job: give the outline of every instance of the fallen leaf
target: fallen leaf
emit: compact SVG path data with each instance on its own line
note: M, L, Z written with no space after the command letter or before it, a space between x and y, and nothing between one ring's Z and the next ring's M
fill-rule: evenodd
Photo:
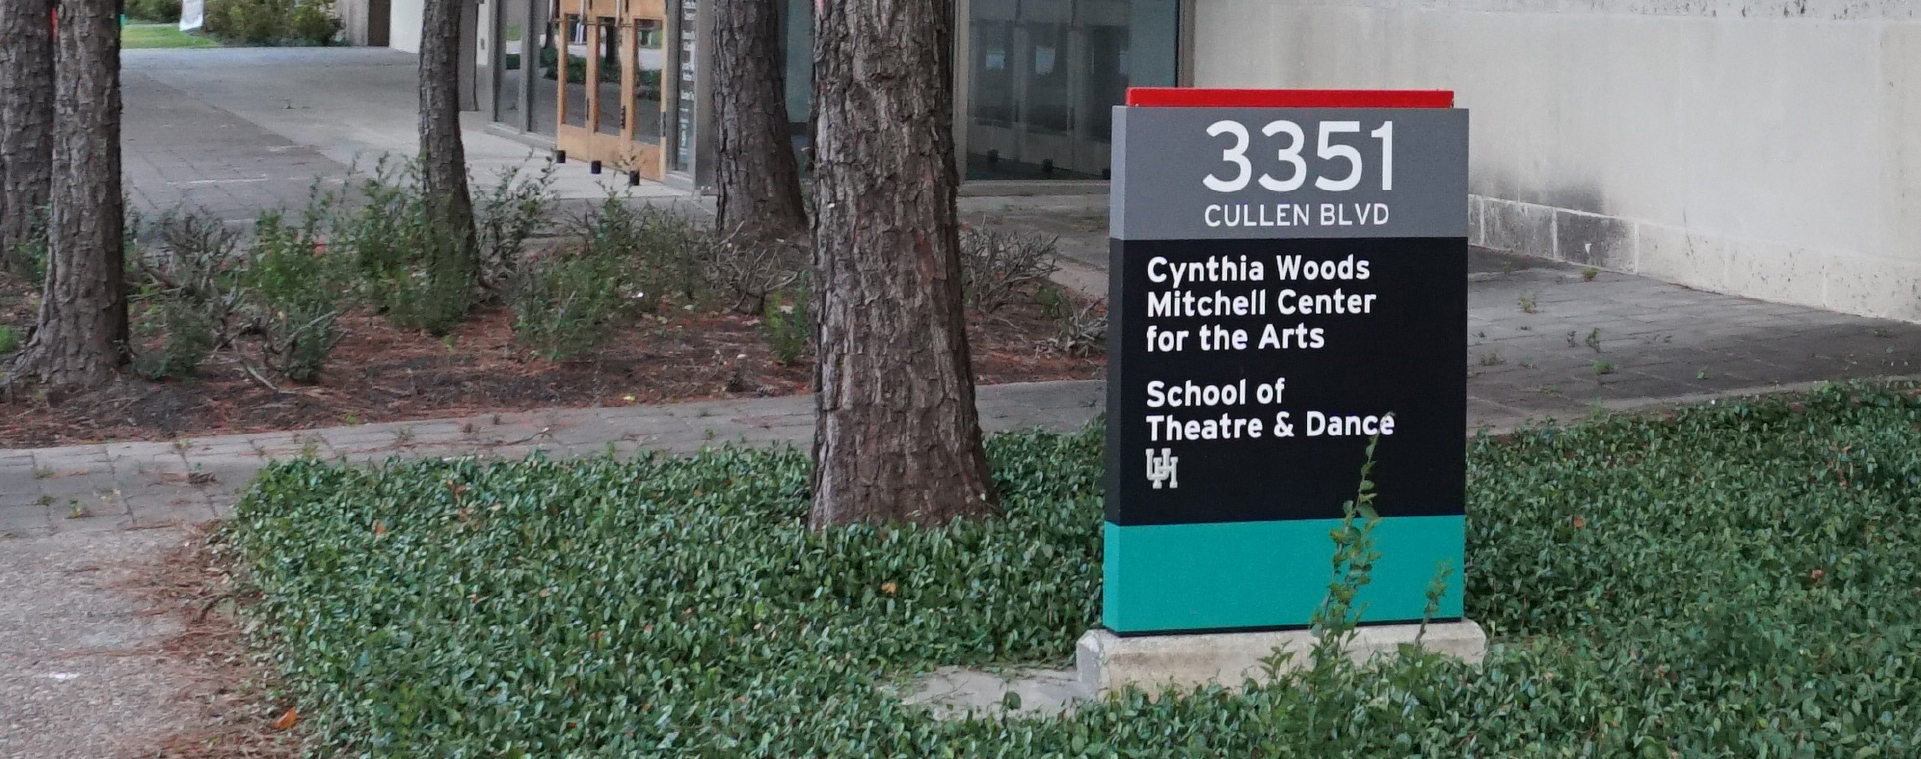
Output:
M299 716L296 708L289 708L285 713L272 723L273 729L282 731L290 729L298 722Z

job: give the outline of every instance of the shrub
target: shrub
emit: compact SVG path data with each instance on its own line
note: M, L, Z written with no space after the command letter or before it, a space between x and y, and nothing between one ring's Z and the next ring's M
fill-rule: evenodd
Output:
M538 173L523 177L519 165L503 171L495 183L478 197L475 210L479 256L478 282L484 288L495 291L512 285L516 268L525 252L526 242L544 228L552 212L555 196L552 188L556 167L549 159Z
M417 164L410 160L393 160L382 157L366 177L354 186L350 197L343 199L342 206L348 206L331 224L334 235L331 246L351 257L356 266L364 298L377 307L386 307L388 282L408 277L410 267L419 257L418 252L425 222L425 211L415 189L418 185Z
M182 0L126 0L125 7L127 15L135 19L161 23L174 23L180 20L182 9Z
M545 47L540 50L538 57L542 76L550 80L558 78L558 49L551 47ZM567 63L567 80L569 84L585 84L587 59L583 56L569 55Z
M559 361L574 360L599 346L609 328L624 316L639 293L628 294L630 271L626 261L587 250L553 255L528 264L511 299L515 317L513 328L516 339L548 359Z
M210 354L231 342L242 303L239 279L246 265L239 251L238 236L221 220L203 211L168 211L154 223L153 245L141 247L130 242L139 238L137 220L129 223L130 254L134 337L132 355L135 372L150 379L193 377Z
M643 206L638 209L636 251L652 285L664 294L671 293L681 298L684 304L694 304L703 298L719 281L726 282L730 270L725 251L708 228L688 215L671 210Z
M1104 351L1108 321L1105 301L1077 302L1064 288L1051 282L1043 282L1036 289L1035 296L1044 317L1054 321L1056 325L1055 334L1051 341L1056 348L1071 355L1094 355Z
M794 365L804 358L813 354L811 296L806 279L802 276L791 293L779 294L766 300L759 327L760 335L776 362L785 365Z
M311 213L299 223L288 223L278 212L263 213L256 224L252 260L246 281L260 307L261 328L264 335L263 360L275 373L297 382L315 382L340 339L337 265L332 257L319 251L318 219Z
M287 21L291 13L291 3L286 0L207 0L205 11L205 27L210 34L233 41L253 45L266 45L278 42L286 36Z
M554 360L572 360L599 346L609 328L632 312L658 311L668 277L649 264L650 237L657 222L655 211L630 205L611 195L577 221L577 244L526 264L510 300L515 313L514 331L517 339L541 355Z
M10 325L0 325L0 357L19 351L21 343L18 331Z
M297 44L324 46L332 43L343 26L334 13L335 0L305 0L295 5L289 17L285 37Z
M598 204L572 221L572 236L611 255L621 255L631 259L637 279L635 284L648 295L641 305L650 313L671 297L686 305L701 302L715 286L723 286L721 245L701 222L683 213L636 202L611 193Z
M217 347L215 329L203 313L191 304L174 297L160 296L145 301L137 316L133 318L132 366L136 374L149 379L174 378L178 379L196 377L201 366Z
M701 251L711 280L732 302L732 308L743 313L763 313L770 296L792 287L803 278L809 263L808 251L811 241L806 239L776 240L743 237L738 234L730 234Z
M340 22L333 14L334 0L206 0L205 25L209 33L227 40L252 45L276 45L281 44L328 45L340 29Z
M10 265L13 273L37 285L43 280L49 251L48 228L49 208L43 207L33 211L33 216L26 231L26 238L16 243L6 256L0 256L0 264Z
M455 329L465 318L477 300L478 272L472 252L456 236L437 233L435 225L423 220L417 231L414 265L387 281L386 316L397 326L420 329L432 335L443 336Z
M983 312L991 313L1012 302L1015 296L1046 281L1058 268L1055 258L1058 239L1018 230L998 230L964 227L960 233L963 294L966 303Z
M457 239L440 233L431 219L429 201L422 195L420 170L416 161L383 159L340 203L348 209L333 219L334 246L352 259L358 273L356 290L362 300L380 310L393 325L444 335L460 325L473 306L489 294L503 294L513 287L527 241L542 230L552 209L553 165L529 177L516 169L504 172L475 202L476 251L466 251Z
M459 241L440 233L432 220L428 199L421 192L420 170L416 161L382 159L357 187L355 196L347 201L353 209L335 221L336 244L350 252L358 270L362 297L382 312L390 324L442 336L458 325L478 299L479 265Z

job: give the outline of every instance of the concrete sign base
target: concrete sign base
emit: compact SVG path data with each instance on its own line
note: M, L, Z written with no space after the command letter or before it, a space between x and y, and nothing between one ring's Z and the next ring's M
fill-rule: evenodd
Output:
M1086 632L1077 643L1076 661L1080 686L1096 696L1133 685L1152 692L1170 687L1187 689L1212 682L1237 690L1249 679L1259 681L1267 678L1261 661L1277 650L1294 652L1293 667L1303 667L1315 640L1311 630L1191 634L1121 637L1103 628ZM1401 644L1418 642L1427 650L1454 656L1473 664L1481 662L1487 647L1486 635L1476 622L1464 621L1429 624L1423 636L1419 624L1376 625L1358 628L1346 651L1348 658L1362 663L1377 655L1395 656Z

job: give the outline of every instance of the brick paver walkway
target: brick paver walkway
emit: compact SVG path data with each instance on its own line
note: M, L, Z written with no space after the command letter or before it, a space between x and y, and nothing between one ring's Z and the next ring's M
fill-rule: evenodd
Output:
M538 450L553 456L630 455L641 450L686 452L733 443L807 445L813 430L813 398L807 396L662 405L550 410L431 421L376 424L297 432L202 437L166 442L111 443L28 450L0 450L0 532L26 538L59 532L113 530L205 521L226 516L239 490L269 461L306 455L353 462L380 462L392 457L478 456L519 459ZM985 386L979 392L983 427L990 431L1039 428L1061 431L1082 428L1101 411L1102 386L1100 382L1068 381Z

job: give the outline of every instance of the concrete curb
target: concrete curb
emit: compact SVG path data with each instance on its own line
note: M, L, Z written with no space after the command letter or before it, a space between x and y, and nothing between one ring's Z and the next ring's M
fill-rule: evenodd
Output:
M1187 689L1211 683L1237 690L1250 680L1258 682L1268 679L1263 660L1278 651L1294 654L1280 672L1298 670L1306 666L1307 655L1317 641L1312 630L1121 637L1103 628L1086 632L1077 643L1076 662L1081 688L1096 695L1135 686L1148 690ZM1365 626L1357 629L1343 652L1351 660L1363 664L1377 656L1396 656L1402 644L1417 644L1427 650L1456 657L1475 665L1486 655L1487 637L1479 625L1469 620L1422 625L1414 624Z

